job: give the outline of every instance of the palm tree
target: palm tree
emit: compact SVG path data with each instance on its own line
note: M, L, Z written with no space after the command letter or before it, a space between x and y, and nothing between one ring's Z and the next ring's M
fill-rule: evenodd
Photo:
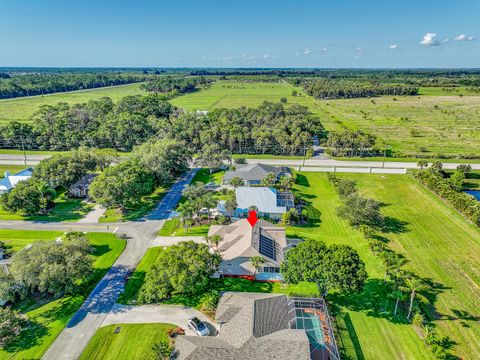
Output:
M396 289L391 293L391 297L395 299L395 305L394 314L393 316L395 317L397 313L400 302L405 300L406 296L406 295L402 290L398 289Z
M185 201L185 202L179 205L177 210L180 214L181 215L184 228L184 233L186 234L188 227L189 221L192 217L194 211L189 201Z
M258 270L259 269L261 268L265 261L265 259L261 256L254 256L250 258L250 260L252 265L255 269L254 276L254 278Z
M271 187L275 184L276 178L276 177L275 173L271 172L268 172L262 181L261 184L266 187Z
M230 218L232 217L234 212L237 208L237 206L238 206L235 198L230 198L225 201L225 208L229 213Z
M40 201L41 213L46 213L49 201L54 198L55 198L56 194L56 191L52 188L44 181L40 181L37 185L37 189L39 190L40 194Z
M280 179L279 187L284 191L287 191L292 187L293 183L293 179L289 176L285 176Z
M241 186L245 183L244 182L240 177L233 177L230 181L230 185L232 185L235 189L240 186Z
M421 291L428 289L424 282L420 279L416 277L412 277L405 280L405 284L406 285L401 288L403 289L410 292L410 300L409 309L407 317L407 319L410 319L412 312L413 307L413 303L416 297L420 297L423 299L424 297L417 293Z
M222 239L223 238L219 235L214 235L212 236L207 236L206 239L207 243L212 246L214 247L215 251L218 251L218 247L219 243Z

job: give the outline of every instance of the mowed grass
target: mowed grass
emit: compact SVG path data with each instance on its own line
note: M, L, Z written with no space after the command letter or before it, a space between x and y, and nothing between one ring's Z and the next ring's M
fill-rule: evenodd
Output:
M93 204L86 204L82 199L74 198L69 198L63 191L54 199L54 206L45 214L38 214L29 216L19 213L11 213L4 210L0 207L0 220L25 220L32 221L71 222L77 221L84 217L93 208Z
M436 298L434 302L436 322L442 334L450 336L457 344L455 350L462 359L480 358L480 229L467 221L452 208L448 206L427 190L421 186L411 176L347 175L340 175L357 181L361 190L385 204L383 214L407 223L405 232L388 234L393 249L405 255L410 261L407 267L423 278L432 280L438 288Z
M80 293L76 295L67 296L42 304L31 301L22 305L18 308L27 315L31 322L31 326L12 343L0 350L0 359L40 359L57 337L97 283L105 274L122 252L127 241L117 239L115 235L110 233L87 233L87 237L93 249L92 258L94 271L88 282L82 285ZM11 232L6 234L10 237L16 236L18 240L24 238L29 239L33 233L22 230L8 230ZM56 232L36 231L36 239L53 240ZM0 236L2 236L6 230L1 230Z
M363 293L357 296L348 295L341 297L336 294L329 295L330 302L335 308L337 335L337 341L344 357L354 359L429 359L430 356L411 325L405 323L399 319L392 321L389 317L390 303L385 302L385 295L382 284L384 270L380 260L371 254L366 242L358 231L354 230L342 219L336 215L336 209L341 203L336 193L328 181L325 173L297 173L297 183L294 188L309 202L306 210L313 221L308 226L287 228L287 236L294 237L309 238L323 241L327 244L342 244L349 245L356 249L365 263L369 278Z
M80 357L80 359L88 360L95 359L109 360L124 359L136 359L140 360L157 358L151 347L160 342L169 343L169 338L166 331L177 326L170 324L157 323L159 324L118 324L102 327L98 329ZM120 327L120 332L116 334L114 332L117 327Z
M436 294L433 300L435 309L432 313L442 334L450 336L457 344L453 350L464 359L478 358L480 353L480 328L477 323L480 318L480 230L417 183L410 175L375 175L341 174L340 177L357 181L360 191L384 203L383 214L399 222L398 231L386 234L392 249L405 255L409 262L407 267L419 276L436 284ZM361 236L336 215L336 208L340 203L325 174L311 173L299 173L296 189L312 202L307 210L318 217L312 227L290 228L288 232L291 236L320 239L328 243L344 243L355 247L366 264L370 278L363 293L359 296L340 296L334 293L330 298L332 303L339 307L338 326L340 330L339 336L347 354L353 353L356 358L422 358L423 345L419 347L419 340L410 325L391 319L392 300L386 302L381 280L384 269L377 258L372 256Z
M140 83L131 84L78 91L35 96L0 100L0 123L14 120L19 121L23 121L28 120L33 113L37 111L40 106L45 105L54 105L61 101L69 104L82 103L98 99L102 97L109 97L114 101L128 95L134 95L144 93L140 88Z
M27 168L27 166L21 165L12 165L0 164L0 179L5 177L4 176L5 172L8 171L12 174L18 173L19 172Z
M453 156L461 158L470 155L478 154L480 139L480 93L475 96L456 96L436 88L423 88L420 93L426 96L387 96L365 99L317 100L305 94L302 88L293 86L285 82L271 83L243 83L228 81L218 81L209 88L173 99L172 104L188 110L212 110L218 108L256 107L264 101L278 101L283 97L287 98L287 105L298 104L308 106L313 113L317 114L328 131L341 130L346 128L363 130L376 135L380 145L385 141L389 148L401 154L411 156L420 154L425 157ZM299 96L292 96L292 90L298 91ZM460 93L467 90L459 89Z
M60 231L48 231L26 230L20 230L0 229L0 241L6 245L6 249L7 254L12 254L20 250L30 243L41 241L52 241L60 236L64 233Z

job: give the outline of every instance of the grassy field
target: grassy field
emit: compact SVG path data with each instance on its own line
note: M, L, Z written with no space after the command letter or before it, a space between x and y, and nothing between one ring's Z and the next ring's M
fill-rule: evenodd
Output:
M102 327L97 330L94 336L83 352L80 358L82 360L100 359L104 360L129 359L136 360L155 359L156 355L152 350L152 346L157 343L162 342L169 343L169 338L166 332L168 329L177 327L175 325L158 323L160 324L119 324ZM116 334L114 332L117 327L120 327L120 332Z
M186 232L181 222L178 218L173 218L175 219L170 219L166 221L163 227L159 230L158 235L161 236L207 236L210 225L206 224L189 227Z
M210 173L209 169L203 168L202 167L195 175L191 182L193 184L197 182L202 182L200 183L206 184L212 182L213 182L220 185L222 182L223 177L225 172L223 171L217 171L213 173Z
M36 96L0 100L0 122L16 120L28 120L31 115L42 105L54 105L60 102L65 102L70 104L86 102L90 100L94 100L103 97L109 97L115 100L125 96L138 94L143 92L139 87L139 83L125 85L87 90Z
M434 304L438 319L436 323L442 334L450 336L457 344L455 351L463 358L477 358L480 353L480 328L478 324L480 304L480 269L479 265L480 243L480 230L467 222L458 214L421 186L411 176L343 174L339 176L356 180L361 190L385 204L383 210L384 214L395 220L398 226L395 232L387 234L392 249L405 255L410 261L406 267L435 284ZM389 315L392 304L386 302L381 283L383 268L377 259L371 255L359 233L346 225L334 212L339 203L338 198L324 174L307 173L298 175L299 184L295 188L312 201L309 211L316 217L317 227L289 228L289 235L320 239L328 243L344 243L355 247L365 262L370 278L362 296L342 297L333 295L330 300L339 307L340 315L337 319L342 340L348 353L352 350L359 358L395 358L420 358L417 338L410 325L405 325L398 321L393 321ZM376 343L374 349L367 344Z
M79 308L95 285L113 264L116 259L121 253L126 245L126 241L117 239L114 234L104 233L88 233L87 237L94 250L92 254L94 271L88 283L83 284L81 292L77 295L67 296L42 304L31 301L18 308L26 314L32 323L27 331L23 332L17 340L0 350L0 359L40 359L45 352L64 328L70 319ZM57 234L53 232L46 232L40 231L30 232L22 230L9 230L6 235L18 240L15 246L19 247L19 241L25 238L31 238L36 234L35 239L53 240ZM5 230L1 230L0 237L2 236Z
M479 96L480 92L472 91L465 87L452 87L448 88L436 87L419 87L419 95L429 95L436 96L440 95L451 96Z
M438 154L464 156L478 153L478 144L480 140L480 96L452 96L451 92L446 95L436 88L424 88L421 92L427 96L405 97L395 97L387 96L369 99L316 100L304 94L302 89L294 87L286 83L239 83L224 81L219 81L207 89L175 98L171 103L189 110L211 110L217 108L235 108L239 106L256 107L265 100L278 102L281 97L287 98L287 105L296 103L307 106L321 118L323 124L329 131L347 128L364 130L376 134L381 144L384 140L391 149L409 156L420 153L430 157L438 157ZM301 96L291 96L293 90L297 90Z

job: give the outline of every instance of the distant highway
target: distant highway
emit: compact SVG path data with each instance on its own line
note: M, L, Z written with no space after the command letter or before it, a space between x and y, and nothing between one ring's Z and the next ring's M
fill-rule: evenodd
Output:
M315 158L306 159L304 166L319 167L366 167L381 168L381 167L397 169L417 169L416 160L409 162L402 161L396 162L389 161L385 163L383 167L383 161L354 161L329 159L324 157L319 158ZM303 160L298 160L275 158L277 159L246 159L250 163L260 163L272 165L280 165L296 167L303 166ZM21 154L0 154L0 164L9 165L24 165L24 156ZM36 165L42 160L49 157L49 155L27 155L27 165ZM446 169L454 169L461 163L443 163L443 167ZM480 164L471 164L473 170L480 170Z

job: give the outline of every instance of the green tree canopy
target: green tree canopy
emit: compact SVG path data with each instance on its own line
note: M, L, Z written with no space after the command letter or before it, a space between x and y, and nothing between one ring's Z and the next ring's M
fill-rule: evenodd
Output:
M151 270L146 275L145 282L140 291L139 300L146 303L156 302L169 297L173 294L182 294L191 295L205 290L208 286L210 277L221 262L221 257L216 253L210 253L208 245L196 243L192 241L188 241L171 246L161 251Z
M344 245L334 245L327 247L323 242L310 239L301 243L296 247L291 249L286 253L284 262L281 265L281 271L287 283L297 283L301 281L315 282L322 296L326 296L329 291L335 289L346 292L357 292L361 291L367 278L367 274L365 269L365 265L355 250L348 246Z
M98 203L106 207L120 208L124 210L130 206L134 206L140 202L143 196L150 194L153 190L154 184L154 179L152 174L136 160L126 160L114 166L107 168L103 173L96 177L90 186L89 195Z

